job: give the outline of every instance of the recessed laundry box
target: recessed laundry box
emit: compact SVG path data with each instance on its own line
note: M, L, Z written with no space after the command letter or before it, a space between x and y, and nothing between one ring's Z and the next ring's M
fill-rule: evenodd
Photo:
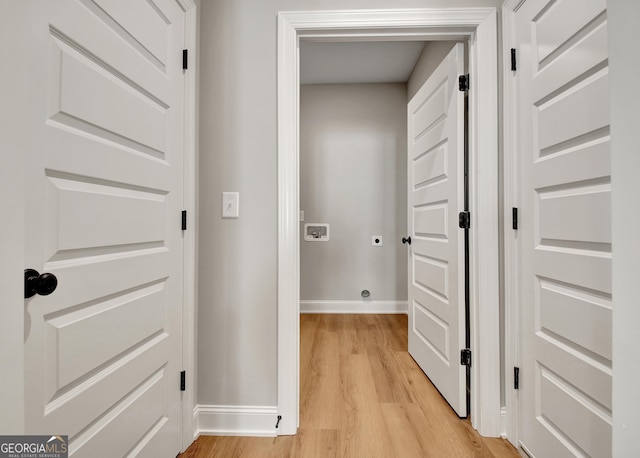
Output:
M329 224L315 223L307 223L304 227L304 241L329 241L330 237L330 229Z

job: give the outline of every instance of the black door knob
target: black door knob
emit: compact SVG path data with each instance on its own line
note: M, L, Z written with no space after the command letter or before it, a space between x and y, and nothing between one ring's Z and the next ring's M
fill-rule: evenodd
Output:
M54 274L48 273L39 274L35 269L25 269L24 273L25 277L25 283L24 298L30 298L36 294L41 295L48 295L54 292L57 287L58 282L56 277Z
M402 238L402 242L403 244L407 244L411 245L411 238L410 236L408 237L404 237Z

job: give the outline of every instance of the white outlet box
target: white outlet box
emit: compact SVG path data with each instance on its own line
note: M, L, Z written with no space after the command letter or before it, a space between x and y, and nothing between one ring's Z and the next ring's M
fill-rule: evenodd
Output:
M239 192L223 192L222 197L222 218L239 218Z
M382 246L382 236L372 236L372 246Z
M308 223L304 225L304 240L311 242L325 242L330 240L330 225L325 223Z

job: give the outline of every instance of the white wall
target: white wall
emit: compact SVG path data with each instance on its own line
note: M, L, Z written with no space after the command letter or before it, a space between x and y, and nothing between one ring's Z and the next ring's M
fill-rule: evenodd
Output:
M640 86L640 64L636 50L637 36L637 21L640 16L640 3L636 0L609 0L608 7L609 51L611 104L611 118L613 237L613 437L613 457L638 456L638 434L640 430L640 393L637 386L640 375L640 343L638 339L638 327L640 323L640 306L638 283L640 276L640 239L639 227L640 191L637 180L640 170L640 156L638 148L638 127L640 123Z
M305 242L302 231L300 253L301 297L302 301L346 301L361 300L360 292L365 288L371 292L370 301L407 301L407 250L400 240L406 233L406 84L330 84L330 85L302 85L300 95L300 207L305 213L305 222L330 223L330 240L326 242ZM370 238L381 234L383 243L382 247L373 247Z
M198 370L198 404L272 406L277 403L277 206L276 97L276 16L278 11L356 9L500 6L502 0L398 0L392 3L387 0L208 0L202 2L201 21L199 209ZM240 219L223 221L220 217L221 191L240 191Z

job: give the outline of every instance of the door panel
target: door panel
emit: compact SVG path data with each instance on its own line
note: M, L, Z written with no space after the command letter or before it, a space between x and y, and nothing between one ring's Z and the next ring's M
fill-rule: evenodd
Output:
M517 13L519 65L517 71L519 108L521 224L518 234L522 258L520 288L522 309L521 444L531 456L611 456L611 195L606 14L606 2L599 0L580 1L574 0L527 0Z
M459 416L467 416L465 367L460 365L460 352L465 343L464 264L464 231L457 227L458 212L464 209L463 179L464 175L464 94L458 90L457 78L463 73L463 45L459 44L449 54L408 104L408 176L410 180L408 194L408 223L412 240L409 264L409 352Z
M142 1L132 2L128 0L97 0L93 2L89 0L82 0L84 4L101 16L105 22L113 25L114 29L123 31L122 35L131 37L135 42L135 47L139 50L145 49L144 56L166 69L169 45L171 39L170 30L167 26L171 24L171 18L166 16L167 1ZM139 23L144 23L146 27L139 27Z
M67 434L71 456L174 456L181 448L181 394L178 387L182 353L182 238L181 233L184 90L181 56L184 40L184 12L176 1L67 0L34 4L31 14L33 34L31 68L30 131L26 190L26 267L57 275L59 287L53 294L25 300L26 433L34 434Z
M88 182L87 177L79 176L54 177L55 173L48 171L45 201L48 208L46 222L51 230L47 248L50 259L58 259L67 252L74 250L100 249L105 250L111 247L120 247L138 244L161 243L164 237L164 223L166 203L164 191L134 190L97 182ZM80 226L77 221L84 221Z
M80 45L68 38L64 41L52 34L52 47L51 100L52 120L117 141L125 142L134 148L141 147L150 154L162 158L166 140L161 129L166 126L166 102L150 94L125 77L112 70L108 64L92 53L78 51ZM112 110L114 106L125 106L130 108L122 113L117 113Z

